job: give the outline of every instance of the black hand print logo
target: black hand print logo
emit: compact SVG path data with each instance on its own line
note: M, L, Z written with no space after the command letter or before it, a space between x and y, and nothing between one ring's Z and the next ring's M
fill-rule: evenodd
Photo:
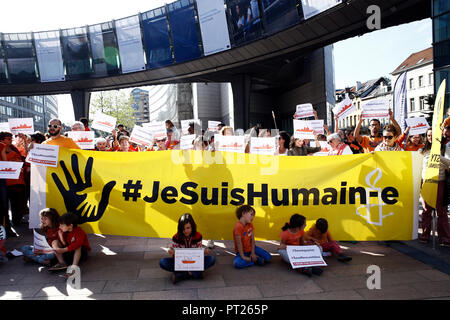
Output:
M73 179L64 162L65 161L60 161L61 168L63 169L68 186L68 190L66 190L56 173L52 173L52 177L61 194L63 197L66 208L67 211L77 214L79 219L78 223L93 222L100 220L108 206L110 194L117 181L112 181L106 184L103 188L100 202L98 204L98 210L96 205L90 204L88 202L82 203L87 199L87 194L82 192L88 188L92 187L91 177L93 162L93 158L89 156L86 166L84 183L80 175L78 161L78 157L73 153L71 157L72 170L75 176L75 182Z

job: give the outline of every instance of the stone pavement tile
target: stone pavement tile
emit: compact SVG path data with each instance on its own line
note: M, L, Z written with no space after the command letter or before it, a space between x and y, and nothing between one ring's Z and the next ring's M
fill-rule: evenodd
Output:
M162 290L165 288L167 280L163 279L141 279L137 280L113 280L107 281L106 285L102 293L130 292L149 291L157 291Z
M17 273L5 274L1 273L0 280L0 286L12 286L17 285L18 282L25 277L25 274L23 273Z
M149 240L148 238L134 237L123 237L123 238L107 240L104 244L106 247L113 246L123 246L142 245L147 245L147 244Z
M87 271L82 268L82 281L109 280L132 280L137 279L138 271L139 271L136 267L132 268L125 268L114 266L112 267L104 267L93 270L91 269Z
M355 265L351 263L345 265L341 264L336 266L330 267L325 267L325 271L326 270L338 277L345 277L349 276L366 275L367 273L367 267L371 264L359 264Z
M263 297L256 285L252 286L238 286L234 287L214 288L204 288L198 289L198 298L201 300L235 300L258 299Z
M298 300L298 297L295 295L289 295L287 296L283 296L271 297L267 297L255 299L252 300ZM248 299L251 300L253 299Z
M419 274L427 279L428 279L431 281L449 281L450 279L450 275L444 273L440 271L433 269L431 270L425 270L415 271Z
M146 251L144 254L144 260L153 259L158 259L158 260L165 257L169 257L169 255L165 250L161 249L160 251Z
M420 283L430 281L415 271L399 272L385 272L381 269L381 284L382 288L390 286L397 286L405 284Z
M354 290L338 290L340 291L325 292L313 293L309 293L297 295L297 298L301 300L364 300L364 299L359 293Z
M215 256L216 260L216 264L227 265L232 265L234 260L235 256L225 255L217 255Z
M64 275L64 271L52 272L46 271L48 270L43 268L39 271L37 270L33 270L26 273L24 277L17 282L18 285L42 284L56 284L64 282L65 284L65 279L64 279L58 276L60 275Z
M87 296L80 295L76 296L76 295L72 296L68 296L63 300L108 300L106 301L115 300L131 300L132 296L132 293L114 293L110 294L99 294L85 295Z
M414 283L409 286L411 286L419 291L424 293L427 297L432 298L445 297L449 297L450 295L450 281L439 281L435 282L429 281L428 282L420 283Z
M72 289L64 280L64 283L52 284L42 286L35 296L36 297L40 297L63 296L65 297L70 296L89 296L89 295L102 293L103 288L105 287L106 281L91 281L87 282L82 280L80 289Z
M141 269L139 270L138 279L155 278L167 278L169 274L169 272L165 271L159 267L157 268L149 268Z
M96 245L92 245L91 243L91 251L89 254L91 255L96 254L100 254L114 256L123 252L123 250L124 246L107 246L103 244Z
M367 279L365 275L360 276L338 277L334 278L330 277L325 277L321 276L314 279L315 284L317 284L322 290L326 292L331 291L338 291L354 289L362 288L366 288Z
M26 285L4 286L0 286L0 300L21 299L34 297L33 296L42 288L42 285L39 284L35 285Z
M189 279L173 284L171 281L171 276L169 272L167 272L167 276L164 290L182 289L186 289L215 288L219 287L220 288L225 288L226 285L221 274L214 273L211 269L204 272L203 279Z
M306 293L318 293L323 291L320 287L316 285L312 279L313 278L300 277L295 281L284 282L282 281L277 281L269 283L255 283L264 297L273 297L285 295L300 295Z
M198 298L197 289L188 289L186 290L169 290L159 291L141 292L133 293L132 300L197 300Z
M427 297L423 292L412 287L407 285L403 285L387 287L383 287L383 282L381 285L381 289L379 290L376 289L370 290L366 288L364 289L356 289L357 292L367 300L400 300L423 299Z

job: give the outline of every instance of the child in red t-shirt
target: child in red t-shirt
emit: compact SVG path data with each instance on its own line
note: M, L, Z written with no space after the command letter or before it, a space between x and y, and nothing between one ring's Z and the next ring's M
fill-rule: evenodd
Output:
M78 216L72 213L64 213L59 220L60 225L58 233L59 242L54 249L56 257L59 261L56 265L49 269L49 271L55 271L67 269L67 264L75 265L78 266L79 262L83 261L87 258L88 252L91 250L86 233L77 224Z
M283 230L280 234L281 241L280 242L280 246L278 251L283 260L289 264L290 264L289 256L288 256L286 248L289 245L297 246L306 244L306 237L304 229L306 226L306 219L303 215L295 214L291 216L289 223L286 223L282 230ZM318 267L308 267L304 268L298 268L297 270L302 273L310 277L313 274L318 275L322 275L322 269Z
M271 255L263 249L256 246L255 244L254 227L252 223L255 216L255 212L254 208L248 205L242 205L236 209L236 215L239 220L236 224L233 233L236 256L233 263L235 267L239 269L248 267L256 264L261 266L271 260Z

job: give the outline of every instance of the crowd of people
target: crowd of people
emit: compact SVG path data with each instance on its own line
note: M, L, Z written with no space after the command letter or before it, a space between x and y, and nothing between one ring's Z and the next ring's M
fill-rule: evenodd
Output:
M315 141L297 138L285 131L272 131L253 127L249 131L245 152L249 152L250 137L274 137L277 142L275 156L310 156L322 150L320 141L326 141L330 149L327 155L344 155L376 152L381 151L419 151L423 156L423 166L422 179L424 179L432 141L432 130L428 129L425 135L417 135L409 136L409 127L403 132L390 111L390 123L381 128L381 122L377 119L370 120L368 129L369 135L361 135L361 129L363 121L360 117L357 127L344 130L338 128L336 119L335 132L331 133L326 125L324 127L326 134L315 135ZM74 141L62 132L63 128L60 119L50 119L46 133L36 132L31 135L20 134L14 135L10 132L0 132L0 161L16 161L25 163L18 179L0 179L0 226L5 230L6 238L18 236L12 227L28 222L24 219L28 213L28 202L30 194L30 165L25 160L28 153L35 144L48 144L73 149L81 149ZM181 131L168 119L166 123L166 136L155 139L150 146L140 146L130 142L130 132L121 124L106 137L96 138L95 151L124 152L159 151L180 149ZM447 211L450 187L447 183L450 163L450 116L442 123L441 158L437 198L437 232L440 245L450 247L450 229L448 221ZM68 245L63 232L78 232L77 237L84 239L79 247L86 247L82 251L70 250L78 253L69 258L77 261L86 257L89 246L82 234L75 220L66 217L62 220L41 215L43 222L43 232L51 228L54 236L46 235L50 238L49 244L55 248L55 256L40 258L40 263L49 265L51 259L57 259L58 263L54 267L64 269L67 265L62 257ZM245 246L236 245L237 258L234 265L238 268L269 259L270 255L258 254L252 247L248 256L248 238ZM213 133L202 129L192 143L194 150L215 151L217 147ZM418 239L424 243L430 242L432 214L433 208L421 199L423 208L421 225L422 233ZM301 223L291 221L283 232L289 231L288 237L282 240L282 247L292 240L293 234L302 235L294 241L304 238ZM88 120L83 118L72 125L71 131L90 131ZM220 123L217 134L231 136L236 135L233 127ZM161 264L162 268L172 271L172 261L164 260ZM193 123L189 123L188 134L199 132ZM196 229L192 217L185 217L183 221L189 221L191 228ZM238 216L243 225L252 224L243 213L244 221ZM331 248L339 257L341 253L333 243ZM174 277L175 282L188 276L179 274ZM318 221L315 226L319 230L326 230L319 227L324 221ZM305 273L321 273L316 270L306 270ZM210 266L214 264L213 259L204 264ZM178 238L183 238L182 231L178 230ZM25 252L30 252L30 248L23 248ZM61 226L69 227L61 231ZM28 259L34 260L27 254ZM11 209L11 218L8 214ZM315 237L310 235L309 240Z

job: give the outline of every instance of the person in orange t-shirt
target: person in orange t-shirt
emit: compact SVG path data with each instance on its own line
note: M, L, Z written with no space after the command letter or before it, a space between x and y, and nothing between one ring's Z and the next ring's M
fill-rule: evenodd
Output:
M255 212L254 208L248 205L242 205L236 209L236 215L239 220L236 224L233 232L233 236L236 256L233 262L235 268L240 269L248 267L256 264L261 266L272 259L270 253L263 249L256 246L255 244L254 227L252 223L255 216Z
M62 125L61 121L58 119L51 119L48 124L48 133L50 136L50 138L44 141L42 144L53 145L57 145L64 148L75 149L80 149L80 148L71 138L65 137L61 135Z
M352 258L344 255L342 252L342 250L336 241L334 241L328 229L328 224L327 220L323 218L319 218L313 226L308 230L306 234L309 239L314 243L322 248L323 252L331 252L337 256L338 261L345 262L352 260Z

